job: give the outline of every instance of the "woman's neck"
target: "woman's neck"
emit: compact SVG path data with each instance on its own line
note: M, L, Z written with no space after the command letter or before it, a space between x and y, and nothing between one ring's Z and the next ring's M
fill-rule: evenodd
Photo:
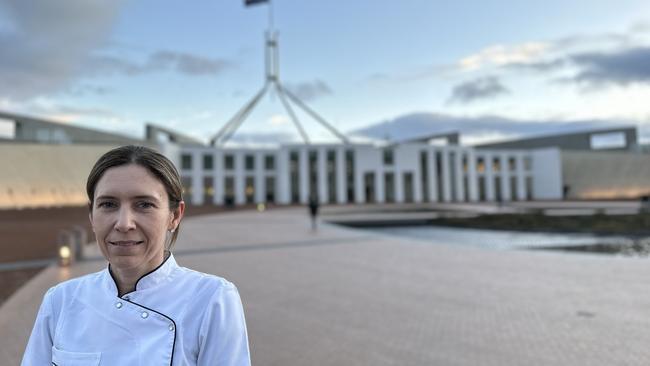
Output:
M124 268L110 267L110 271L118 289L118 296L121 297L125 294L135 291L138 280L161 265L168 256L169 252L165 252L148 262L142 266L131 268Z

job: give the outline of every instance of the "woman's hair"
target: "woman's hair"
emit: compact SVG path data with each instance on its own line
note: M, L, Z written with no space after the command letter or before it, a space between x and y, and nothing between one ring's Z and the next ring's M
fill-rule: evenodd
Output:
M94 204L94 195L97 184L105 172L111 168L131 164L135 164L144 167L160 181L165 186L169 201L169 209L174 210L179 207L179 204L182 200L182 185L180 176L177 170L171 161L163 155L152 149L144 146L127 145L110 150L99 158L91 170L87 179L86 190L89 200L89 207L91 211ZM180 223L172 235L171 240L167 249L171 249L177 238L180 227Z

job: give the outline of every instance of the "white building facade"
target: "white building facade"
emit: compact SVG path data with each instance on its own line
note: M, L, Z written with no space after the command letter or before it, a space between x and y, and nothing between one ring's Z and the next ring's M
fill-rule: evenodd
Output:
M559 150L554 148L531 150L487 150L455 145L442 146L409 143L390 146L379 146L368 144L342 144L282 145L277 148L238 148L195 146L179 146L162 150L179 166L185 190L185 199L191 204L235 205L269 203L284 205L307 203L312 195L322 204L473 202L517 201L547 199L562 199L561 160Z

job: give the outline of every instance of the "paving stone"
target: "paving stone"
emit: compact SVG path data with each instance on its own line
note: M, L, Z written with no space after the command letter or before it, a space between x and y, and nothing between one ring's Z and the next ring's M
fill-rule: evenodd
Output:
M306 209L278 209L262 213L242 212L189 218L183 224L175 250L178 262L182 265L226 277L237 284L244 303L249 330L253 363L261 365L482 365L646 365L650 363L650 288L650 264L648 260L597 255L515 250L496 250L433 244L322 224L317 233L311 232ZM103 261L89 261L65 269L51 267L29 282L0 308L0 358L9 365L18 364L38 306L45 290L56 282L103 268Z

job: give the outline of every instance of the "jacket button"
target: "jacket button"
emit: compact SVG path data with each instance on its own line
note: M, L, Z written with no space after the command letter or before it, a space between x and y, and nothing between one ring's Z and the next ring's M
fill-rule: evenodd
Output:
M115 306L117 309L121 309L123 305L122 302L117 302L116 301Z
M170 324L168 328L169 328L170 331L174 331L175 327L174 324Z
M150 315L145 311L141 313L141 317L144 319L145 319Z

